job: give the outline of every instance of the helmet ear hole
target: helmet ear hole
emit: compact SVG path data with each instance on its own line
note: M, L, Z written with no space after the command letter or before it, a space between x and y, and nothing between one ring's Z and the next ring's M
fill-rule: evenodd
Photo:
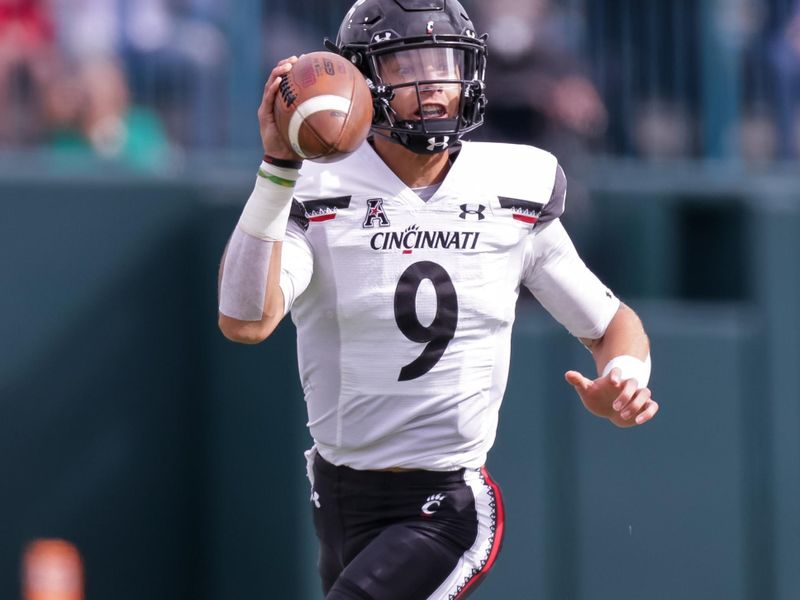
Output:
M362 55L359 53L350 51L343 54L347 59L351 61L354 65L360 68L363 62Z
M335 52L343 57L349 61L363 72L363 69L361 69L363 62L363 57L361 53L355 50L345 47L338 47L337 45Z

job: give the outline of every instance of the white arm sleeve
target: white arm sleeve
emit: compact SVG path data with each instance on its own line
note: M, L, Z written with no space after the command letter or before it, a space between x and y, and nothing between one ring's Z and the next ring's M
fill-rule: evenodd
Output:
M281 256L281 264L280 285L284 298L284 316L290 311L295 300L308 286L312 277L314 264L313 255L313 250L305 235L303 228L290 219L283 242Z
M573 335L580 338L597 339L602 336L621 303L611 292L584 264L558 218L540 228L534 231L527 242L525 267L522 282L547 311Z
M243 321L259 321L263 315L267 276L274 242L252 236L237 225L229 241L225 255L220 287L219 313Z

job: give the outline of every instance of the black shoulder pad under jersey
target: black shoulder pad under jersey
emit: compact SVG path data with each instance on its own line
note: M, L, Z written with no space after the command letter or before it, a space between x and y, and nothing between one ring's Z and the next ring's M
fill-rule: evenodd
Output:
M553 191L549 200L542 210L538 220L537 225L542 224L560 217L564 213L567 184L566 177L562 168L559 163L556 169Z
M308 229L309 222L306 216L306 212L302 204L295 199L293 199L290 211L289 219L299 225L304 231Z

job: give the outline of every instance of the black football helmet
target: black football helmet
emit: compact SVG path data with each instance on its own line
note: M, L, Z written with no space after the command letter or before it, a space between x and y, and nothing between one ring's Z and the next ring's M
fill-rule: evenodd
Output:
M485 100L486 35L478 36L464 8L455 0L357 0L342 21L335 45L326 39L326 47L349 59L363 72L372 91L374 108L372 132L385 136L418 154L431 154L444 151L461 137L483 124ZM390 104L400 94L416 96L417 112L400 115ZM447 102L429 100L437 90L443 95L447 90Z

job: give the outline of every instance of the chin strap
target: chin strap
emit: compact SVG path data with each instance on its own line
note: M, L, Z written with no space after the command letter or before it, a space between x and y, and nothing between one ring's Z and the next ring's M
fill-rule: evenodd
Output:
M384 139L396 144L401 145L416 154L429 155L438 154L447 150L451 149L460 143L460 139L456 136L448 136L422 137L418 134L406 134L391 130L372 128L371 133L372 137L367 139L374 148L374 136L379 136Z
M449 119L426 121L423 126L422 121L400 121L395 124L395 128L391 132L391 136L401 144L417 154L439 154L458 142L461 136L452 132L457 125L457 120Z
M400 143L412 151L418 154L437 154L445 151L452 145L458 141L458 137L450 135L440 135L422 136L419 134L406 134L394 132L391 135L400 139Z

